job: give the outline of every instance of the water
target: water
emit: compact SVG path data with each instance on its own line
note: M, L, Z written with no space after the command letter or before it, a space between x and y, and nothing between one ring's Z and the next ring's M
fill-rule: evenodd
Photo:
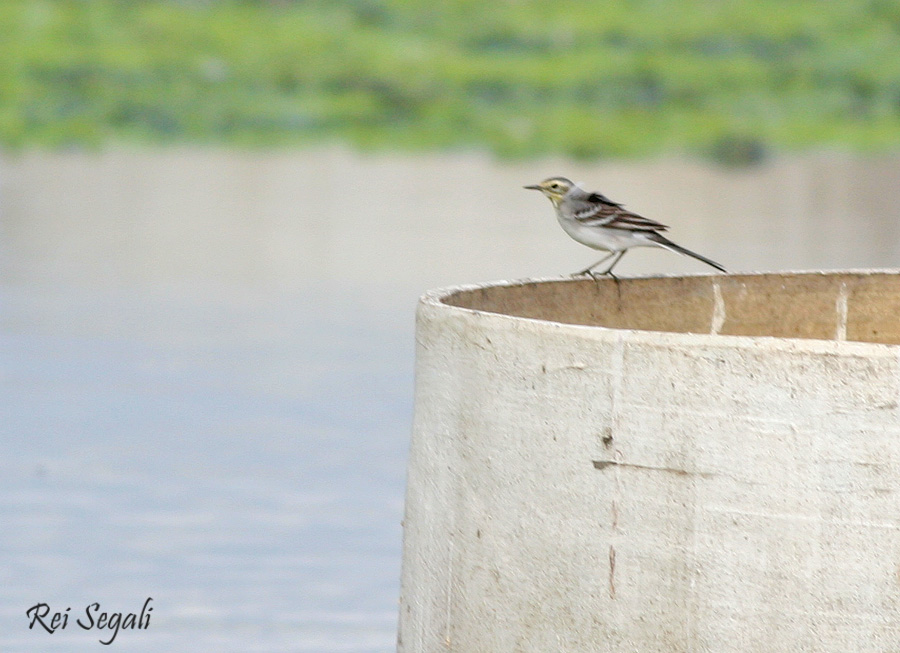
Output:
M66 651L97 646L97 637L72 625L52 635L27 629L25 610L39 601L79 614L95 600L111 611L138 611L147 596L154 597L150 629L120 632L116 643L130 651L195 650L387 651L394 644L405 453L411 402L411 347L394 317L375 314L364 322L354 319L354 298L336 293L251 293L209 288L163 293L6 288L3 292L2 371L3 458L0 462L0 548L2 559L0 649Z
M681 162L587 166L552 160L505 166L476 155L424 158L366 157L330 150L278 155L194 151L153 153L33 154L0 162L0 650L59 651L95 650L110 633L81 630L73 621L95 600L109 611L138 612L148 596L154 600L149 629L120 631L113 646L130 651L391 651L395 641L405 463L412 408L413 325L415 297L427 288L449 284L571 272L598 258L559 232L547 201L518 188L552 174L571 174L649 216L673 224L672 239L737 269L896 265L900 255L898 160L822 159L776 161L762 168L723 171ZM626 256L620 273L707 271L699 264L664 251ZM68 627L51 635L28 627L25 611L39 601L71 614Z

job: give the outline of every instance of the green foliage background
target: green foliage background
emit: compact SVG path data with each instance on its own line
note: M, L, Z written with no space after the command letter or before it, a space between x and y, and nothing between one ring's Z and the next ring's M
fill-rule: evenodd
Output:
M257 146L291 146L339 139L363 148L445 149L486 148L505 157L560 153L581 157L638 155L666 151L710 153L721 158L753 159L768 150L829 146L860 150L894 149L900 141L900 2L893 0L637 0L596 3L567 0L476 1L390 0L204 0L4 0L0 5L0 146L96 146L114 143L200 143Z

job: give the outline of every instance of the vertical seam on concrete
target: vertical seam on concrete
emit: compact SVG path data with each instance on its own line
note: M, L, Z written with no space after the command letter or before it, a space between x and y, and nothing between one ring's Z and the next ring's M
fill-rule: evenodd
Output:
M710 335L718 335L726 319L726 309L720 286L718 282L713 282L714 307L711 320Z
M614 436L618 434L619 418L621 405L622 387L624 372L624 355L625 343L623 334L619 334L615 342L614 359L614 366L612 370L612 389L611 406L610 425ZM618 460L618 450L614 451L615 459Z
M836 301L836 322L835 341L845 341L847 338L848 300L848 292L846 283L842 281Z
M621 483L621 472L619 465L615 465L612 471L613 477L614 491L610 501L611 523L610 541L608 552L608 572L609 594L611 600L615 602L616 596L615 574L616 570L616 552L615 547L619 530L619 517L618 502L622 494ZM623 391L625 342L624 334L620 334L615 343L612 374L612 388L610 424L614 438L619 438L619 424ZM622 453L618 446L615 446L612 453L613 460L621 463ZM619 609L612 606L615 611Z
M609 595L611 600L615 600L616 596L615 577L616 551L613 544L610 544L608 553L609 565Z
M452 646L450 637L453 599L452 598L453 592L452 588L453 584L453 573L454 553L453 536L452 531L448 540L448 575L446 595L447 601L446 622L444 642L448 649Z

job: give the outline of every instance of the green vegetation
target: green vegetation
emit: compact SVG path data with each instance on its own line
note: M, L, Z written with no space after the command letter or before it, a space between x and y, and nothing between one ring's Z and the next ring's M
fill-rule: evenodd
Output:
M258 146L289 146L341 139L362 148L420 149L487 148L505 157L560 153L583 157L632 156L664 151L698 152L736 161L760 157L768 150L827 146L860 150L895 148L900 142L900 1L891 0L633 0L592 3L569 0L450 1L410 0L6 0L0 4L0 145L67 147L130 143L201 143Z

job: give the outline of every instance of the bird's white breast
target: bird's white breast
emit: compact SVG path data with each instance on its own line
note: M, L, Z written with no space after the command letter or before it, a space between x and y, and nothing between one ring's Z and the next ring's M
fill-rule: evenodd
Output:
M578 242L594 249L617 252L631 247L653 245L652 241L648 241L644 234L621 229L614 229L592 226L587 226L573 219L567 219L557 214L558 221L569 236Z

